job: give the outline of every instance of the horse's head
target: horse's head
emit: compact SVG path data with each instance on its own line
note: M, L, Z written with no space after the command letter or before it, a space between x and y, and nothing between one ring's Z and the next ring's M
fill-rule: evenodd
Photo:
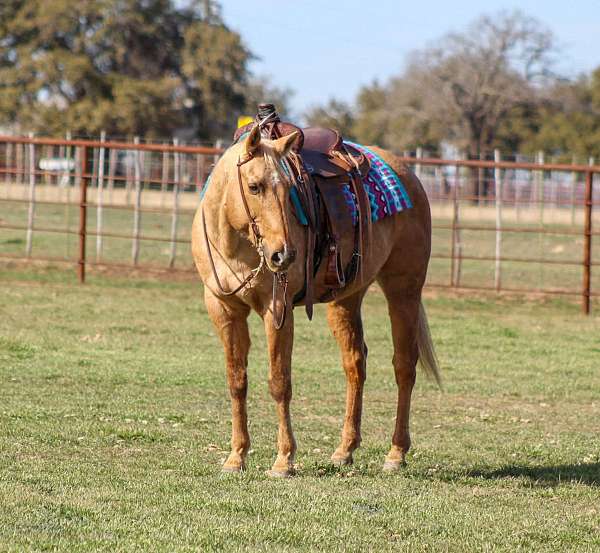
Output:
M260 236L266 263L272 272L284 272L295 260L297 253L296 245L300 239L298 225L293 222L290 188L292 184L281 163L289 153L298 135L296 132L276 140L261 139L259 126L255 126L244 141L231 150L231 154L236 157L231 165L235 171L228 171L229 198L235 205L234 209L228 211L231 224L238 229L247 228L251 239L253 232L253 222Z

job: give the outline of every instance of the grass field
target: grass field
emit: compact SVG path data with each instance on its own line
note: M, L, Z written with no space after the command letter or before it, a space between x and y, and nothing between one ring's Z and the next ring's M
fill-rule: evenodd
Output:
M383 474L380 469L389 444L396 396L385 302L376 288L368 295L364 311L370 355L366 388L363 442L352 467L334 469L327 463L341 429L344 381L335 346L325 326L322 307L312 324L297 312L293 414L299 448L297 477L286 481L270 480L265 474L275 455L276 419L266 382L266 359L259 320L252 318L253 349L250 360L250 411L253 448L246 474L223 477L219 469L228 447L230 424L221 349L205 315L199 284L92 276L86 287L75 286L72 274L56 269L36 270L0 265L0 551L8 551L536 551L597 551L600 547L600 317L582 318L577 305L558 299L542 302L474 297L427 296L426 302L444 376L445 392L420 377L415 390L412 423L413 445L406 468L397 474Z

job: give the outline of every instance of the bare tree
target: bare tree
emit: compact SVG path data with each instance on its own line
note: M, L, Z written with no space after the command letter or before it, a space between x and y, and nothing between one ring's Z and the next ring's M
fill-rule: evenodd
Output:
M545 84L554 77L551 69L555 47L555 38L551 31L545 29L539 21L516 10L512 13L502 12L495 16L483 16L471 24L465 32L449 34L436 45L423 51L415 53L406 75L420 92L420 100L425 112L422 116L446 127L449 137L459 145L467 148L471 156L478 156L482 152L491 149L500 125L503 120L515 106L534 100Z

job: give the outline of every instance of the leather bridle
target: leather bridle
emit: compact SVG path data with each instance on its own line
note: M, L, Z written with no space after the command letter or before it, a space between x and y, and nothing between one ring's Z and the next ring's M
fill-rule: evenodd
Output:
M250 211L242 181L241 170L242 165L252 160L254 156L250 151L243 160L239 157L237 163L237 173L239 189L243 204L254 239L254 245L259 256L259 265L248 274L235 289L228 291L224 289L218 276L207 231L204 207L202 207L202 216L203 232L206 249L214 278L220 293L225 296L231 296L236 294L246 287L250 285L263 269L265 265L265 256L261 233L255 218ZM287 293L288 281L286 272L272 272L273 276L272 303L274 326L276 330L280 330L284 324L287 312ZM276 304L277 294L279 287L283 287L283 310L278 318L276 314ZM283 219L283 209L279 202L277 203L282 211L282 221Z

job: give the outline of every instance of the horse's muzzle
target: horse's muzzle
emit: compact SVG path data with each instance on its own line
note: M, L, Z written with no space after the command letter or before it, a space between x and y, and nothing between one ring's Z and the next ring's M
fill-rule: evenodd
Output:
M282 250L278 250L271 254L269 258L270 264L276 271L285 271L292 263L296 259L297 251L293 248L288 248L286 245Z

